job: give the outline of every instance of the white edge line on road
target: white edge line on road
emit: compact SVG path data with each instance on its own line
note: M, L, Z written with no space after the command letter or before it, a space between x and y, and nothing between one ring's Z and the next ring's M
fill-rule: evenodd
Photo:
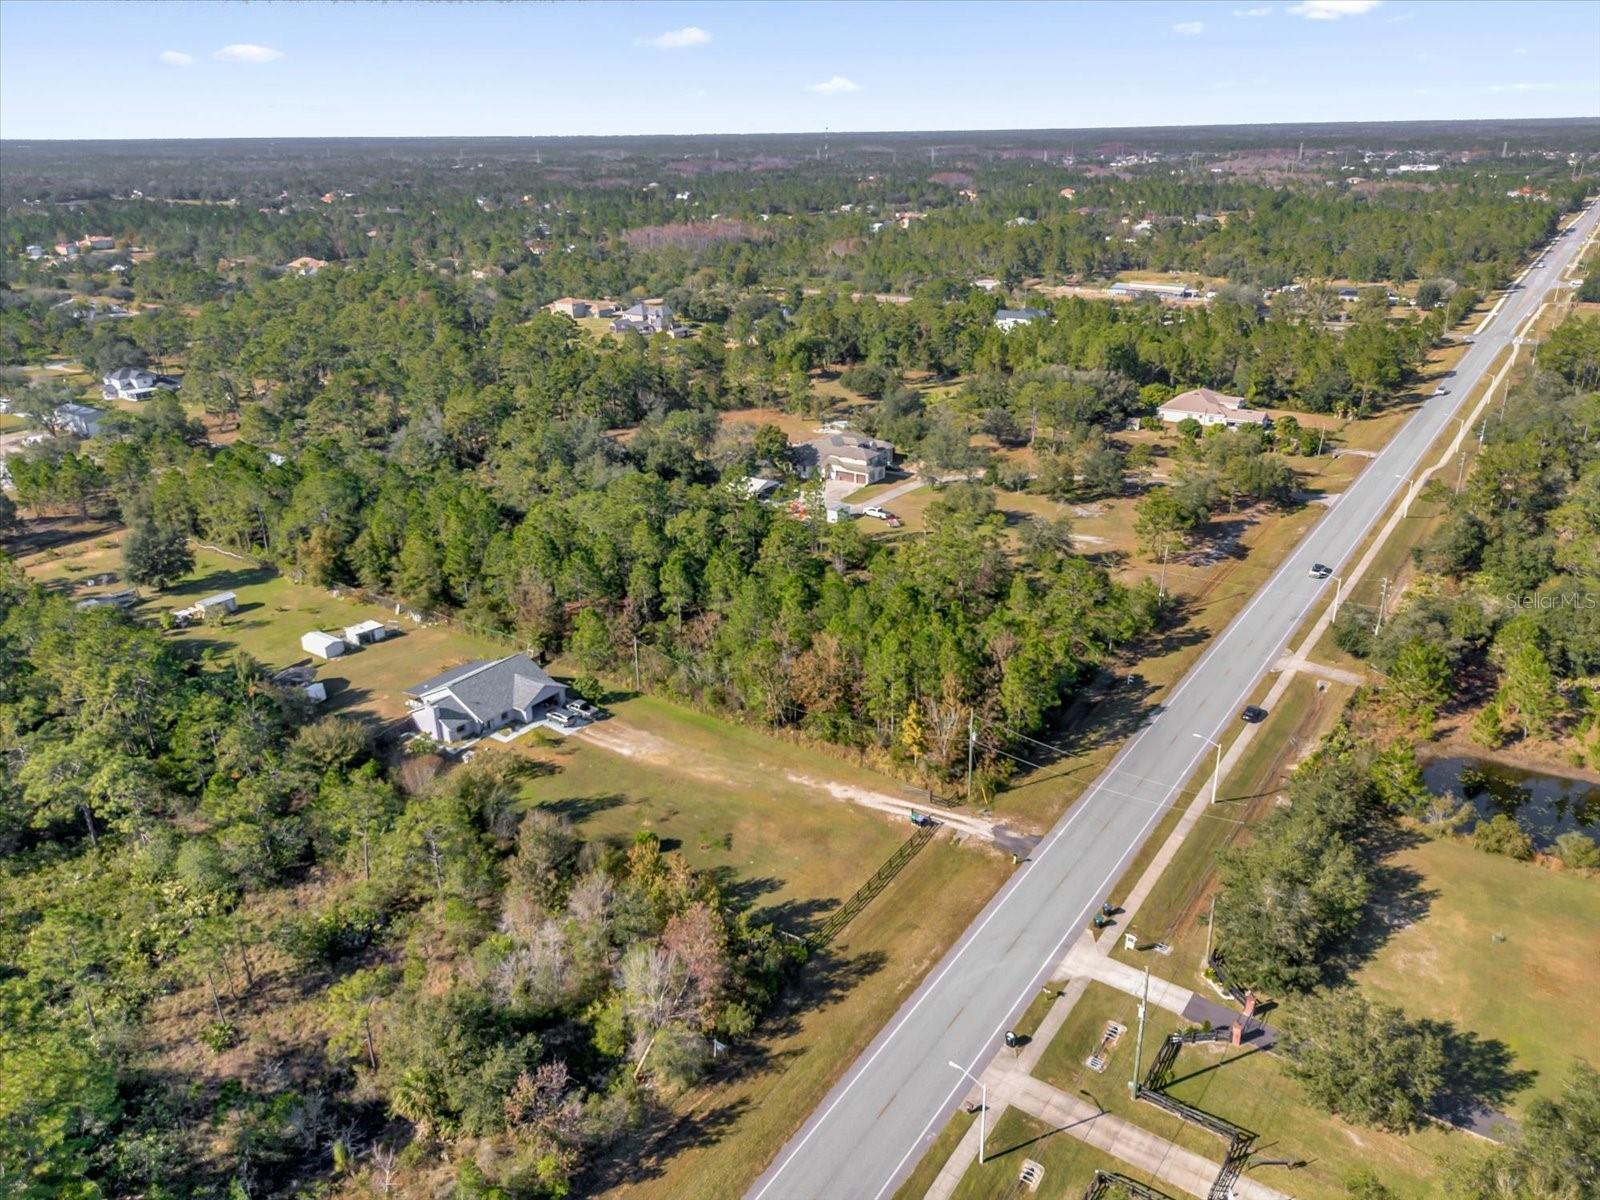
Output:
M769 1169L771 1173L765 1184L748 1199L761 1200L839 1104L846 1098L859 1080L883 1052L905 1024L1010 900L1025 873L1018 871L990 902L988 911L975 926L969 926L936 975L919 985L917 997L896 1022L878 1034L879 1045L869 1057L855 1066L837 1096L810 1120L810 1129ZM1159 710L1108 764L1089 791L1076 802L1067 817L1055 830L1030 864L1039 861L1050 852L1100 791L1103 783L1116 773L1120 760L1130 756L1166 710L1199 674L1202 666L1245 623L1244 618L1285 578L1318 526L1313 526L1254 597L1187 672L1177 688L1162 701ZM1417 448L1413 459L1404 475L1396 475L1373 515L1356 534L1351 549L1336 561L1341 566L1387 510L1403 484L1409 486L1408 476L1426 454L1435 439L1431 438ZM1170 797L1188 778L1206 748L1202 748L1189 761L1178 781L1174 783L1138 836L1097 891L1113 880L1128 858L1141 847L1151 825L1167 808ZM1270 667L1327 585L1323 579L1267 658L1267 666L1250 677L1240 695L1247 695ZM924 1128L876 1195L879 1199L894 1182L905 1163L920 1145L928 1130L947 1113L947 1106L964 1084L958 1083L941 1103L939 1111ZM1066 941L1078 932L1077 927L1088 910L1086 906L1023 993L1024 999L1038 984L1038 980L1053 968ZM1374 466L1396 448L1403 426L1373 461ZM1005 1022L985 1041L985 1049L973 1063L974 1067L983 1058ZM1451 408L1449 416L1453 417L1465 399L1464 393ZM1415 415L1421 416L1426 405L1426 399ZM1226 723L1226 719L1212 731L1218 732ZM1481 370L1487 374L1488 364Z

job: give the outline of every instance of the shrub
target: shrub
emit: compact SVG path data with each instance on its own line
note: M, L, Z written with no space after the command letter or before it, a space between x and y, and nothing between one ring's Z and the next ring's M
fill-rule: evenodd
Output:
M288 920L278 929L277 940L282 947L300 966L329 966L348 956L358 953L372 943L382 927L382 915L376 908L358 901L337 901L321 912Z
M1473 832L1473 842L1477 848L1486 852L1503 855L1521 861L1530 860L1533 855L1533 842L1512 817L1502 813L1496 815L1488 821L1479 821Z
M1600 868L1600 847L1592 837L1577 831L1570 831L1560 835L1555 841L1555 851L1557 856L1566 867L1579 869L1591 869Z
M1371 625L1371 615L1364 610L1348 605L1342 609L1338 618L1333 625L1333 639L1336 646L1344 652L1358 658L1368 658L1372 652L1374 640Z

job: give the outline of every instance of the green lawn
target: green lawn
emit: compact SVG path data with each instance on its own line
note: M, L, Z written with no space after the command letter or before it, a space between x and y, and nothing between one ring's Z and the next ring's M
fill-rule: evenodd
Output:
M613 704L610 734L624 724L659 754L647 761L600 747L585 737L519 740L517 750L553 767L553 772L525 782L527 800L569 814L589 838L626 840L638 829L651 829L699 868L722 872L759 906L770 907L781 925L801 934L849 896L912 832L911 826L845 802L788 778L789 773L816 780L892 789L894 782L833 760L820 753L658 699L641 697ZM971 856L990 856L974 847Z
M1535 1095L1553 1095L1574 1055L1600 1066L1600 1034L1593 1019L1600 981L1600 882L1483 853L1464 843L1428 841L1396 852L1385 865L1414 875L1415 886L1429 897L1424 917L1396 931L1358 975L1358 982L1370 996L1402 1007L1413 1016L1448 1020L1482 1038L1502 1040L1513 1052L1515 1068L1536 1072L1532 1085L1509 1106L1516 1113Z
M1275 1055L1245 1050L1187 1047L1180 1054L1168 1092L1178 1099L1257 1133L1255 1158L1304 1161L1309 1165L1297 1170L1262 1165L1248 1176L1304 1200L1346 1200L1345 1179L1360 1169L1371 1169L1401 1200L1421 1200L1438 1195L1435 1186L1440 1159L1481 1153L1484 1144L1472 1136L1433 1127L1403 1137L1348 1124L1306 1104L1298 1084L1287 1077ZM1220 1157L1221 1140L1210 1138L1216 1154Z
M1265 1167L1252 1176L1304 1200L1345 1200L1343 1181L1346 1175L1369 1164L1400 1197L1426 1197L1438 1154L1471 1152L1476 1142L1467 1136L1436 1129L1401 1137L1354 1127L1307 1106L1274 1055L1216 1046L1193 1046L1182 1049L1169 1090L1177 1098L1258 1133L1257 1152L1261 1158L1310 1159L1310 1166L1292 1173ZM1069 1094L1085 1093L1109 1112L1133 1122L1220 1164L1225 1146L1221 1139L1150 1105L1132 1100L1126 1088L1133 1069L1138 1023L1136 998L1104 985L1092 982L1037 1066L1035 1075ZM1147 1069L1163 1036L1190 1027L1174 1015L1152 1006L1146 1021L1142 1067ZM1128 1029L1113 1051L1104 1073L1096 1073L1083 1062L1097 1044L1108 1020L1120 1021Z
M140 616L185 607L202 597L224 590L235 591L240 608L221 625L201 625L174 632L172 638L199 648L240 649L272 668L310 661L318 664L317 678L328 685L328 711L346 710L383 721L404 715L403 689L453 664L476 657L495 657L511 652L508 645L443 625L418 626L378 606L335 597L324 590L300 585L274 571L203 549L197 549L195 570L164 592L151 594L134 610ZM84 596L127 586L123 581L91 589L76 582L87 575L122 570L119 534L23 558L22 565L37 579L61 586L69 595ZM315 628L333 632L366 619L388 619L402 635L329 661L313 660L300 647L300 635Z
M1153 958L1148 952L1124 950L1118 941L1112 956L1138 966L1153 964L1153 969L1176 982L1193 987L1205 950L1205 899L1213 879L1217 855L1237 840L1244 828L1239 822L1259 819L1274 804L1305 747L1313 746L1336 720L1353 689L1344 684L1326 682L1305 674L1297 674L1220 785L1217 805L1207 808L1130 922L1143 942L1164 941L1175 948L1172 955ZM1208 758L1183 790L1173 812L1111 893L1116 900L1128 894L1179 818L1177 814L1208 781L1214 759ZM1258 691L1265 693L1275 677L1269 677Z
M954 1193L955 1200L992 1200L997 1197L1010 1197L1024 1163L1031 1159L1044 1169L1037 1191L1030 1193L1018 1188L1015 1193L1041 1200L1078 1200L1093 1179L1096 1170L1119 1172L1155 1187L1155 1179L1091 1147L1070 1134L1017 1109L1007 1107L989 1129L985 1147L987 1161L980 1166L974 1159ZM901 1190L908 1200L913 1195Z

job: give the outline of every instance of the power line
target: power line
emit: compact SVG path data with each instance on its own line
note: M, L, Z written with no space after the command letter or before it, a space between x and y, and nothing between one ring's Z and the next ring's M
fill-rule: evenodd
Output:
M1101 783L1088 788L1087 792L1104 792L1116 797L1159 810L1166 810L1176 807L1175 803L1153 800L1135 793L1129 793ZM1046 770L1042 765L1013 754L980 740L977 744L995 753L1023 764ZM1248 826L1251 822L1206 811L1201 813L1200 817L1217 821L1221 823L1242 828Z

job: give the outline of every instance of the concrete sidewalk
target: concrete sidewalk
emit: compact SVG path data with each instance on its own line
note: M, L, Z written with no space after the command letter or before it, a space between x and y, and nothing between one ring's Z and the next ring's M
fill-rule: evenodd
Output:
M991 1103L998 1101L1024 1111L1059 1132L1063 1132L1151 1176L1160 1183L1198 1197L1207 1197L1221 1169L1220 1163L1176 1146L1171 1141L1132 1123L1106 1113L1089 1102L1067 1094L999 1059L985 1076L990 1084ZM1288 1200L1284 1193L1248 1179L1236 1182L1234 1191L1239 1200Z

